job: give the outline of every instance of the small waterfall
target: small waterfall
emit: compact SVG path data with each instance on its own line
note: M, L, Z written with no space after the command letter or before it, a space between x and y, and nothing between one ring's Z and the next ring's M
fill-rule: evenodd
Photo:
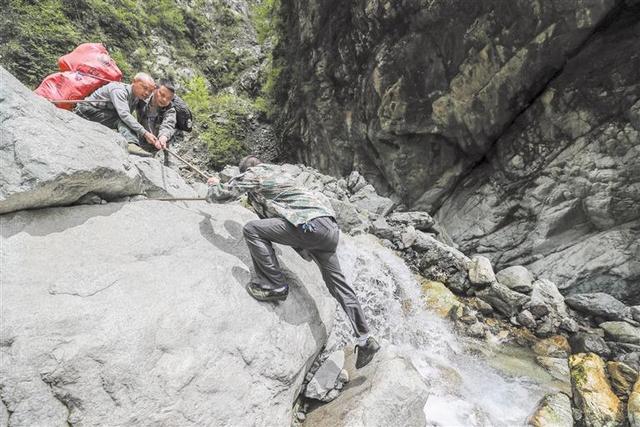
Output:
M536 365L527 349L511 350L504 346L458 336L452 331L452 324L425 309L417 279L401 258L379 244L376 238L370 235L361 235L355 237L343 236L339 250L340 261L348 281L355 287L373 331L382 342L410 360L429 386L430 395L424 410L429 425L448 426L503 426L524 425L536 404L551 387L552 378ZM351 329L342 311L338 310L338 319L328 345L328 351L352 342ZM518 365L509 372L507 368L510 363Z

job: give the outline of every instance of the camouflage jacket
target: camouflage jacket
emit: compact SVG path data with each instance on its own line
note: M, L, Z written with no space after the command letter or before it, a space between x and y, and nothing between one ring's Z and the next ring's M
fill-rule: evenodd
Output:
M248 191L249 201L259 216L269 218L277 217L284 218L297 227L315 218L327 216L335 217L335 213L328 199L322 194L305 189L297 185L292 177L279 166L270 164L260 164L233 178L226 184L218 184L210 187L207 197L208 201L221 200L238 196Z

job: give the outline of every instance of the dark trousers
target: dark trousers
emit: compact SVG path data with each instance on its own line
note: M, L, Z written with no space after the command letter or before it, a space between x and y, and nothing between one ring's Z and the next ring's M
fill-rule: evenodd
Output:
M129 143L139 144L139 138L120 118L115 110L103 109L98 109L88 105L82 104L78 104L74 110L76 114L88 120L100 123L105 126L118 131L125 139Z
M262 288L279 288L286 285L284 276L280 268L272 243L277 243L308 251L320 269L325 283L329 291L342 307L347 315L357 336L366 335L369 330L363 311L353 289L347 282L342 272L336 252L339 236L339 227L331 217L322 217L309 221L312 229L305 232L300 228L281 218L274 218L254 220L247 223L243 230L244 235L251 254L256 275L256 281Z

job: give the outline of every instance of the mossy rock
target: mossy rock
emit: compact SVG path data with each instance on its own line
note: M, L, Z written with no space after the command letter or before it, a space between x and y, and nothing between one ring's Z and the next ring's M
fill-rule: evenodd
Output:
M624 407L621 401L613 392L606 375L604 362L599 356L593 353L578 353L570 356L569 361L574 401L577 407L583 414L583 424L587 427L622 426L624 422Z

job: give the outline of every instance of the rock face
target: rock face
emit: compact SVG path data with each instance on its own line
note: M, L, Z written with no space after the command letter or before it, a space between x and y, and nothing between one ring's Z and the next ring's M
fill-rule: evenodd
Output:
M87 121L69 112L57 108L47 101L34 94L0 66L0 118L2 133L0 140L0 214L23 209L72 204L90 192L106 199L141 193L139 172L131 163L126 152L124 139L115 132L99 124Z
M640 201L640 88L640 55L635 54L639 28L640 5L634 1L609 0L554 2L504 1L462 2L381 1L341 2L283 0L284 34L279 51L286 65L281 81L282 120L286 139L296 158L325 172L343 176L356 169L373 184L398 196L409 208L429 211L447 230L463 252L488 256L497 271L508 265L520 264L556 283L563 293L604 291L625 302L640 303L640 294L633 285L640 277L640 211L634 208Z
M266 425L289 425L292 408L309 365L325 343L334 318L335 303L326 290L320 274L290 248L278 247L281 262L294 288L286 301L279 304L256 303L244 288L250 277L250 256L242 238L242 224L256 216L238 205L209 205L203 202L171 203L144 201L131 203L65 207L25 211L1 216L2 284L0 288L2 303L0 387L12 426L55 425L155 424L160 425L252 425L258 420Z
M600 357L592 353L580 353L569 356L574 403L582 415L582 424L586 426L622 426L625 418L622 405L619 398L614 394L607 379L604 363Z

